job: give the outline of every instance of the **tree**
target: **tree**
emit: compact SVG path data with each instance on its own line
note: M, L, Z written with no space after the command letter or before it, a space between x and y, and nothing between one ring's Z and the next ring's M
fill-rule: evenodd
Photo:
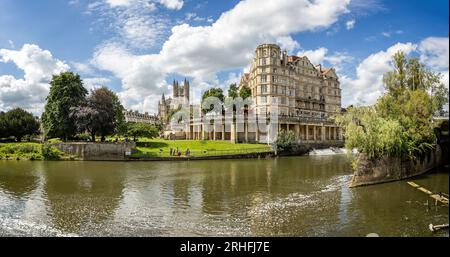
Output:
M236 84L234 83L232 84L230 84L228 91L228 97L232 98L233 99L237 97L238 97L238 88Z
M0 113L0 139L6 137L6 120L4 118L5 114L2 110Z
M296 150L297 145L293 131L289 131L281 130L278 134L274 145L275 145L277 152L292 152Z
M54 75L50 83L50 92L46 99L47 100L42 118L43 126L48 137L59 137L65 140L75 135L77 130L75 122L75 118L70 116L72 108L80 106L88 92L84 87L79 75L71 72L63 72L58 75Z
M383 80L387 91L373 107L361 107L349 108L345 115L338 117L337 122L344 128L347 148L356 148L361 152L372 158L384 156L407 157L413 159L432 148L435 141L435 137L432 119L434 113L439 112L444 104L449 101L443 97L445 91L441 88L440 75L428 70L415 58L407 59L403 53L399 52L393 56L394 69L386 73Z
M95 136L100 134L102 143L104 141L106 136L116 133L124 121L123 108L116 94L104 86L98 89L92 90L89 96L87 97L85 102L81 105L72 109L71 117L75 118L76 124L79 132L83 132L87 131L91 136L92 140L95 141Z
M245 99L251 96L251 90L248 86L244 85L243 85L240 90L239 92L239 96L243 99Z
M25 135L33 135L39 133L39 123L36 118L30 113L20 108L15 108L1 115L0 120L0 125L2 129L3 136L7 137L14 136L19 143Z
M202 98L202 104L206 98L211 97L217 97L223 104L225 98L223 92L224 91L220 88L212 88L203 93ZM212 110L213 109L213 105L208 108L202 109L203 112L206 113Z
M142 123L129 123L128 126L128 134L133 137L133 140L136 141L137 137L144 137L153 138L159 136L159 130L154 126L150 124Z

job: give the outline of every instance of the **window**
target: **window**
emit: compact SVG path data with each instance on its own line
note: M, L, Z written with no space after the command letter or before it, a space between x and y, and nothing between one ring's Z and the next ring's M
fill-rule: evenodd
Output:
M276 87L277 86L273 85L271 87L271 92L272 94L276 93Z
M281 88L281 94L284 95L286 94L286 89L283 85Z
M261 78L261 82L267 82L267 75L262 75Z
M266 58L262 58L262 62L261 65L266 65Z
M261 96L260 99L261 103L266 103L267 101L267 97L265 96Z
M267 55L267 50L265 48L263 51L263 56L266 57Z
M263 93L267 93L267 85L262 85L261 88L261 92Z
M276 82L277 81L277 77L276 76L272 76L272 82Z
M275 67L273 70L273 73L277 73L277 69Z
M277 98L274 96L272 96L272 104L276 104L277 102Z
M285 97L281 97L281 104L286 104L286 98Z

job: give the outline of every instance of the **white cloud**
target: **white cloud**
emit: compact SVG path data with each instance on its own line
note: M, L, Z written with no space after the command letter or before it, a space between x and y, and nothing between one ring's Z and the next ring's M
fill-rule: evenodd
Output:
M353 19L346 22L346 29L349 30L353 29L356 21L354 20L356 19Z
M276 39L276 43L279 44L282 49L286 49L289 52L294 51L294 50L299 48L300 46L300 44L290 36L282 36Z
M100 77L91 77L89 78L84 78L83 80L83 84L85 87L85 88L89 90L98 88L103 86L107 86L107 84L111 82L111 80L110 78Z
M420 42L419 49L421 53L420 60L427 65L436 69L440 70L444 70L444 69L448 70L449 66L449 37L429 37Z
M352 78L342 75L340 79L343 96L342 103L343 101L343 106L347 106L351 104L373 104L384 91L384 87L382 82L382 78L385 73L392 69L391 59L394 54L399 51L403 51L406 55L416 50L417 46L416 44L408 43L398 43L388 48L386 51L380 51L374 54L372 54L365 59L357 66L356 73L356 78Z
M159 3L163 5L167 8L169 9L180 10L183 6L184 3L183 0L159 0Z
M419 45L420 57L421 62L422 62L436 71L442 73L441 82L449 88L449 37L429 37L421 41ZM444 107L447 111L449 108L448 104Z
M391 36L391 32L382 32L381 35L385 37L390 37Z
M98 68L110 71L122 81L124 90L121 94L136 103L143 99L145 94L154 95L157 99L161 91L166 91L164 77L168 74L173 73L194 78L195 87L215 83L217 71L241 68L248 64L253 56L254 49L258 44L268 42L276 42L280 37L286 48L293 48L298 47L298 43L291 38L291 34L304 31L313 31L329 27L337 21L340 15L348 12L347 7L349 0L319 0L312 2L308 0L282 0L276 1L248 0L239 2L235 7L224 13L212 24L208 26L192 26L188 24L177 25L172 28L170 37L164 42L161 50L158 54L144 55L131 54L123 45L109 44L100 47L94 56L92 61ZM156 108L156 103L152 108Z
M139 0L121 0L119 1L105 0L106 2L97 1L89 4L85 13L89 15L94 13L98 17L93 24L95 29L101 30L103 33L110 32L112 36L111 41L117 41L130 47L138 49L148 49L156 46L166 37L170 30L170 23L168 19L156 13L157 8L154 2Z
M167 84L165 81L165 74L161 69L157 55L133 55L120 45L108 44L99 48L94 55L91 64L102 70L110 71L116 77L122 80L122 92L119 93L119 96L127 108L139 106L142 106L141 101L147 98L155 100L154 104L161 93L167 89ZM156 108L156 103L152 109Z
M49 88L48 83L53 75L69 69L69 66L60 60L54 58L49 50L42 50L39 46L31 44L26 44L19 50L0 49L0 62L13 62L18 68L24 72L24 78L18 78L8 75L0 76L0 110L6 110L18 106L26 109L36 114L41 113Z
M301 51L296 54L299 56L307 56L310 61L315 65L323 63L323 62L328 51L328 49L324 47L321 47L315 50L311 50Z
M133 0L106 0L107 3L113 7L122 6L129 6Z
M307 56L310 61L315 65L322 64L329 65L335 68L337 72L341 71L343 67L341 66L352 61L353 61L353 57L352 57L346 53L342 52L334 52L332 55L328 54L328 49L324 47L320 47L314 50L303 50L298 52L297 55L300 56Z
M75 69L76 72L84 74L92 74L94 73L94 69L93 68L89 63L71 62L71 66Z

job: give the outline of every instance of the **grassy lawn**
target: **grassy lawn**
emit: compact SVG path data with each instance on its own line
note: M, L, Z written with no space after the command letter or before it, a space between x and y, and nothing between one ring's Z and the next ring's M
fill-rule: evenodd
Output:
M137 143L137 148L138 152L132 155L136 157L142 157L146 156L151 157L170 157L170 148L181 151L182 155L180 156L185 156L185 151L189 148L190 152L190 156L214 156L236 154L240 154L262 152L270 151L271 150L270 146L263 144L235 144L225 141L193 140L175 140L153 139L140 139Z

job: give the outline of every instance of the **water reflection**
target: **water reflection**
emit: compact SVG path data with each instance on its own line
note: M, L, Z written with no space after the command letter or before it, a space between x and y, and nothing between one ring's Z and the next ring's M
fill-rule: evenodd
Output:
M62 231L79 234L86 234L104 226L105 222L113 218L114 213L122 196L122 192L124 188L124 174L116 171L114 163L102 163L102 165L96 165L96 169L91 169L89 163L85 162L47 162L46 166L44 191L46 195L49 212L54 226Z
M344 155L330 156L311 156L253 160L234 160L179 162L30 162L0 161L0 235L94 235L148 236L243 235L265 236L270 235L317 236L364 236L370 233L376 233L382 236L398 235L402 236L431 235L427 230L428 223L448 222L448 207L428 208L424 205L428 197L402 182L353 189L347 188L350 177L350 160ZM432 189L448 193L448 172L431 174L417 178L417 182Z

